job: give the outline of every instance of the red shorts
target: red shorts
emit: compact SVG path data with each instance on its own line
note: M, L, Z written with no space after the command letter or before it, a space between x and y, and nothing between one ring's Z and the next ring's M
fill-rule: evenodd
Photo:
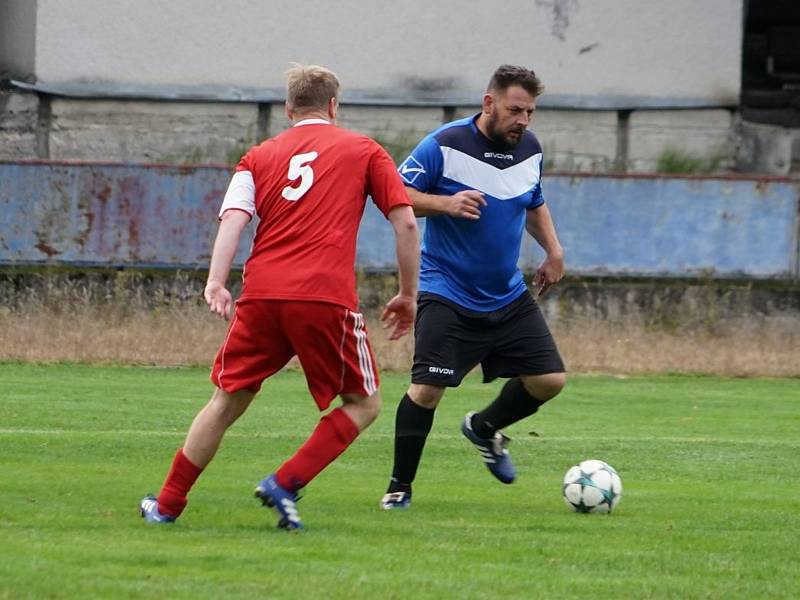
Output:
M229 393L244 389L258 393L263 381L281 369L293 356L297 355L304 371L309 389L320 410L325 410L336 396L342 394L371 395L378 390L379 380L376 364L368 340L363 315L333 304L318 302L271 300L241 300L236 303L234 315L225 339L216 357L211 376L212 383Z

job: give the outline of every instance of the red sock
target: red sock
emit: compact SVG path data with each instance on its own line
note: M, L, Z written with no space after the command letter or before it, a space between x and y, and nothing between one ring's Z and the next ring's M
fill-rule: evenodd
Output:
M328 465L334 460L357 438L359 431L356 425L342 408L338 408L323 417L309 438L290 459L285 462L276 472L276 478L279 484L286 489L293 491L305 486Z
M158 508L160 513L177 518L183 511L187 503L187 494L203 470L189 461L184 454L182 448L177 451L169 472L158 496Z

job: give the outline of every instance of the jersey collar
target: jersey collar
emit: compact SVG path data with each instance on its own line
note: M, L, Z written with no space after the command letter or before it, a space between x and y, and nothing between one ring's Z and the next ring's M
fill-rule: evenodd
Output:
M310 118L299 121L293 125L294 127L306 125L317 124L330 124L330 122L326 120L319 118Z

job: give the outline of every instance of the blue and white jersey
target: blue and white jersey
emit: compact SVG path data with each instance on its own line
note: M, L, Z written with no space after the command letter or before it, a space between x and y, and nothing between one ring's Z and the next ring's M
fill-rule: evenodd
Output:
M509 150L501 150L478 129L474 116L446 124L425 137L399 167L399 172L407 185L421 192L439 195L451 195L464 190L475 189L484 194L488 206L482 207L480 219L474 220L438 215L427 218L421 253L420 290L441 296L473 311L488 312L500 309L519 297L527 289L517 265L527 211L543 204L540 181L542 160L541 144L533 133L526 130L517 146Z

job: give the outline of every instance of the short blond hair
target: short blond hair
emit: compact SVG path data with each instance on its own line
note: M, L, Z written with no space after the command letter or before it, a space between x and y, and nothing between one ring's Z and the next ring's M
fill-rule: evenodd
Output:
M289 110L300 113L315 110L325 109L330 99L334 98L338 101L340 85L337 76L330 69L317 65L304 65L297 63L293 63L286 73L287 79L287 96L286 103Z

